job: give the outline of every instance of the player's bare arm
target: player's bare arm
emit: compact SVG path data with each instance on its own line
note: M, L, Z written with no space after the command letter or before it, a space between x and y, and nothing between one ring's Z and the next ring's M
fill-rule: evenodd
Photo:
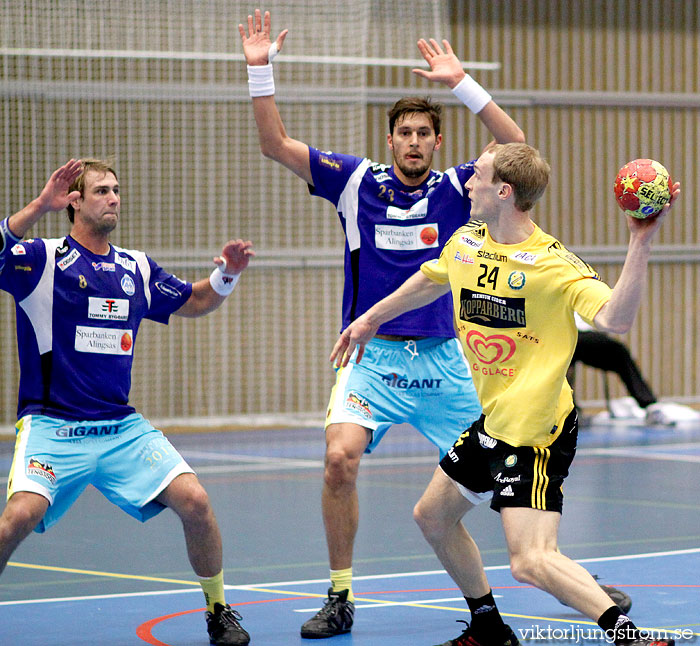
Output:
M60 211L67 207L69 203L80 197L80 192L74 191L69 193L68 189L81 172L82 164L80 160L72 159L53 172L50 178L38 197L21 210L10 217L8 223L11 232L16 236L22 238L34 224L38 222L47 212Z
M611 299L600 310L594 319L595 328L606 332L625 333L630 329L640 305L647 279L647 268L653 239L662 225L665 217L680 195L680 183L674 183L670 200L657 215L642 219L626 216L630 235L628 250L621 274L613 289Z
M263 155L284 165L309 184L313 184L309 161L309 150L306 144L288 136L274 98L274 88L268 94L252 96L253 110L258 130L260 144ZM260 9L256 9L253 15L249 15L247 21L247 31L243 24L238 25L246 61L249 67L249 78L253 68L258 67L263 79L267 78L272 85L272 69L266 67L271 62L270 57L271 48L273 44L270 38L271 26L271 19L269 10L262 16ZM274 43L274 53L281 50L288 31L285 29L279 34Z
M193 283L191 296L175 314L185 317L199 317L209 313L221 305L233 289L240 275L247 267L251 258L255 255L252 242L238 239L226 243L220 256L214 257L215 269L211 276Z
M464 71L461 63L447 40L442 40L442 46L434 39L426 40L421 38L417 44L420 52L430 67L430 71L418 68L411 70L417 75L434 82L441 82L453 90L460 84L472 85L476 88L481 88ZM496 143L525 142L525 135L509 115L489 97L482 100L483 106L479 103L472 107L477 115L493 136ZM463 99L457 90L456 95ZM466 102L468 108L470 103Z
M329 357L330 361L335 363L337 367L346 366L355 348L359 346L358 355L356 361L360 361L363 355L365 346L374 336L381 325L408 311L427 305L451 290L449 284L441 285L429 279L419 270L407 280L394 292L377 303L354 321L342 332Z

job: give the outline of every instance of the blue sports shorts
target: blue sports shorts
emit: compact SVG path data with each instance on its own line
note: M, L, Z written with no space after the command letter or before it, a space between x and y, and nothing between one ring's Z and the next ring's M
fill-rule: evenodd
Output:
M17 421L15 450L8 483L7 499L19 491L33 492L45 497L50 503L44 518L34 530L40 534L58 521L90 483L109 500L130 515L143 522L156 515L166 507L154 500L179 474L194 472L162 433L154 428L143 416L135 413L122 419L78 422L39 415L28 415Z
M414 341L393 341L374 338L367 344L361 362L356 362L354 353L347 367L338 369L327 412L326 425L348 422L363 426L371 432L371 440L365 452L370 453L379 443L392 424L409 423L438 447L442 458L459 437L481 414L481 409L472 380L470 369L457 338L427 338Z

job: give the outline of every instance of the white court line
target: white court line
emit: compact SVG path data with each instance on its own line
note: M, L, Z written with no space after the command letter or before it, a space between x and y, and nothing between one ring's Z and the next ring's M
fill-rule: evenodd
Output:
M240 464L207 465L194 467L197 474L243 473L250 472L313 469L323 469L323 459L285 458L183 450L179 452L185 458L190 457L225 462L236 462ZM680 444L667 444L644 447L628 446L605 448L578 448L577 455L593 455L615 457L629 457L641 459L670 461L692 463L700 463L700 456L659 453L658 450L671 449L700 449L700 443L684 443ZM387 457L369 457L361 461L361 468L368 468L380 466L396 466L434 464L438 463L437 455L423 456ZM4 476L0 478L0 485L7 483L8 477Z
M459 601L464 602L464 596L460 596L458 597L453 597L433 599L415 600L403 602L382 602L381 604L373 603L362 605L355 604L355 609L372 608L384 608L392 606L411 606L417 604L448 602ZM293 612L305 613L317 611L320 608L317 606L313 608L301 609L294 609ZM503 595L493 594L494 599L503 598Z
M51 603L69 601L76 601L160 595L178 594L190 592L200 592L199 588L194 587L185 589L99 595L64 598L50 598L27 600L17 600L0 602L0 606L18 605L23 604ZM700 548L692 548L688 549L649 553L579 559L575 561L580 563L603 562L649 558L693 554L700 553ZM262 588L327 583L329 579L323 579L303 580L241 585L226 585L225 590L258 591ZM368 580L402 578L447 574L443 569L417 572L397 573L381 575L370 575L353 577L353 580ZM500 565L496 566L485 566L485 571L491 571L509 569L510 565ZM325 595L317 594L311 595L325 598Z
M235 462L240 462L240 464L206 465L193 467L197 474L219 474L272 471L315 469L322 469L324 464L322 459L315 460L241 455L233 454L220 454L220 458L212 455L200 456L194 455L195 452L179 451L184 458L193 457L203 457L207 459ZM416 456L377 458L373 457L362 461L361 468L367 468L377 466L395 466L429 464L437 465L439 459L435 456ZM0 477L0 484L7 484L8 476Z
M590 455L596 455L616 457L626 457L647 460L658 460L678 462L700 463L700 454L696 455L690 455L659 452L659 449L673 449L677 450L685 448L690 448L697 449L700 445L696 443L695 444L677 445L656 445L645 447L618 447L587 449L578 452L579 454Z

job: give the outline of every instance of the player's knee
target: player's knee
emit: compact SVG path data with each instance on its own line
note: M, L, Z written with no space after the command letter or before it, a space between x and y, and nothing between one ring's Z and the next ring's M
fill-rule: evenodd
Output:
M2 539L22 538L30 533L37 525L41 520L45 512L45 508L38 506L16 504L7 506L2 515L2 522L0 523Z
M182 518L192 521L202 520L208 517L211 512L211 506L208 495L205 490L201 485L197 484L198 485L190 487L179 495L173 510Z
M352 485L355 483L359 466L360 458L351 455L342 447L335 448L330 446L326 451L325 466L325 481L327 485L334 488Z
M413 518L421 530L428 541L438 540L444 533L445 529L443 520L434 506L422 499L415 504L413 512Z
M546 568L546 560L544 554L534 550L532 551L519 553L511 556L510 563L511 574L518 582L528 584L537 585L540 575L542 575Z

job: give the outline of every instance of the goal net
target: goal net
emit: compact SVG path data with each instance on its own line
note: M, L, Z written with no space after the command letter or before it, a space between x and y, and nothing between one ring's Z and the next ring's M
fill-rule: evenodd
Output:
M260 154L237 25L244 22L255 4L233 0L108 0L97 3L84 0L3 0L0 4L0 62L2 66L0 121L0 196L4 214L14 213L38 193L52 171L70 157L113 157L122 189L122 219L112 239L119 246L144 250L162 266L188 280L203 278L212 269L211 260L228 238L251 238L258 253L230 300L213 314L197 320L172 318L169 328L145 321L137 340L131 400L138 410L159 423L193 425L273 423L308 418L321 422L334 375L326 359L339 331L344 235L331 205L309 195L303 181ZM289 135L314 146L363 156L385 135L384 107L376 124L369 113L370 95L376 103L382 87L409 89L417 84L409 69L419 56L415 43L419 37L446 37L445 3L435 0L352 0L272 0L262 8L272 12L273 37L284 28L290 29L282 54L275 61L277 100ZM0 297L1 340L5 361L0 378L3 423L8 431L14 421L18 375L12 298ZM65 236L70 227L64 214L50 214L29 234L33 237Z

